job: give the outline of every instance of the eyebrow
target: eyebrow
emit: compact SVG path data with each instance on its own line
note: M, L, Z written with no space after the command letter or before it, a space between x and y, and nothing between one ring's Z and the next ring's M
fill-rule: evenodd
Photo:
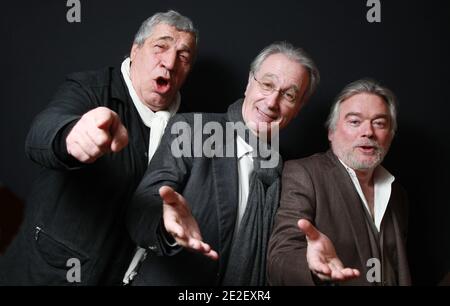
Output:
M279 77L277 75L270 73L266 73L261 77L264 78L266 77L271 78L276 78L278 81ZM300 90L299 87L295 84L294 84L289 87L285 89L284 90L284 91L288 90L293 89L297 92L301 91Z
M172 42L175 40L172 36L162 36L157 38L153 41L160 41L160 40ZM188 45L184 44L182 44L180 50L178 51L181 51L191 53L191 49Z
M381 119L389 119L389 116L386 114L385 114L379 113L381 114L376 114L372 120L383 118ZM345 115L345 118L347 118L351 116L363 117L361 113L357 112L350 112Z
M191 48L187 45L183 44L179 50L180 51L190 53L192 52L192 48Z
M174 38L171 36L160 36L162 37L158 37L154 39L154 41L158 41L162 40L167 41L174 41Z
M265 73L263 76L263 77L278 78L275 74L269 73Z

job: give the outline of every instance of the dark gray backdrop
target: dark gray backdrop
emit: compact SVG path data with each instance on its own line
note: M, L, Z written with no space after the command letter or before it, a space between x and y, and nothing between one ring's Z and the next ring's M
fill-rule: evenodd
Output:
M286 40L307 50L316 61L321 71L322 79L318 92L282 136L281 146L285 159L302 157L328 148L326 132L323 126L330 104L335 95L348 83L362 77L370 76L387 85L396 93L400 101L399 130L385 164L408 191L411 201L409 248L414 284L437 284L450 268L450 203L448 194L450 162L449 93L449 21L450 13L448 1L382 1L382 23L369 23L366 19L366 0L228 1L189 1L185 0L131 1L81 0L81 23L68 23L66 19L66 0L2 3L1 16L1 39L0 162L0 181L22 198L26 198L39 169L24 156L24 139L34 116L43 109L68 72L97 69L109 65L118 65L129 51L133 36L141 22L156 11L175 9L191 18L200 31L200 50L196 64L183 90L183 102L193 111L225 111L228 105L242 95L247 80L249 64L261 48L276 40Z

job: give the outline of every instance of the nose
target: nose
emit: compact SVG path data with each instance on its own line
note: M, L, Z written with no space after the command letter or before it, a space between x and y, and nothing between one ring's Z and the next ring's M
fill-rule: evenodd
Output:
M362 131L362 135L363 137L372 138L374 134L373 131L373 127L371 122L369 121L365 121L361 126Z
M168 71L174 70L176 64L177 58L177 54L176 50L171 49L166 51L162 58L162 66L164 66Z
M279 92L275 90L275 91L266 98L266 103L269 109L274 110L274 109L278 109L279 105L279 100L280 96Z

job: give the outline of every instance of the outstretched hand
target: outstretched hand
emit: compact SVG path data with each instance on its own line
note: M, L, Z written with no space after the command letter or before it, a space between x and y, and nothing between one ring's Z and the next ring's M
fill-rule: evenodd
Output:
M320 280L327 281L346 281L357 277L361 274L357 269L345 268L342 262L337 256L334 246L330 239L325 235L319 231L306 219L300 219L297 224L300 230L305 233L308 246L307 247L307 260L309 268L315 276L316 275Z
M211 248L207 243L203 242L199 227L195 219L192 215L187 202L184 197L172 189L171 187L164 186L159 189L159 193L163 201L163 220L166 231L171 234L179 245L196 252L198 252L214 260L218 259L218 253Z

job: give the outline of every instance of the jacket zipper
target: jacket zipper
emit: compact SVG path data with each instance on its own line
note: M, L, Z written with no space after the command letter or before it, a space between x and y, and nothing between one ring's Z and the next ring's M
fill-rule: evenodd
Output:
M36 226L35 231L34 239L37 241L39 236L39 234L42 230L40 227Z

